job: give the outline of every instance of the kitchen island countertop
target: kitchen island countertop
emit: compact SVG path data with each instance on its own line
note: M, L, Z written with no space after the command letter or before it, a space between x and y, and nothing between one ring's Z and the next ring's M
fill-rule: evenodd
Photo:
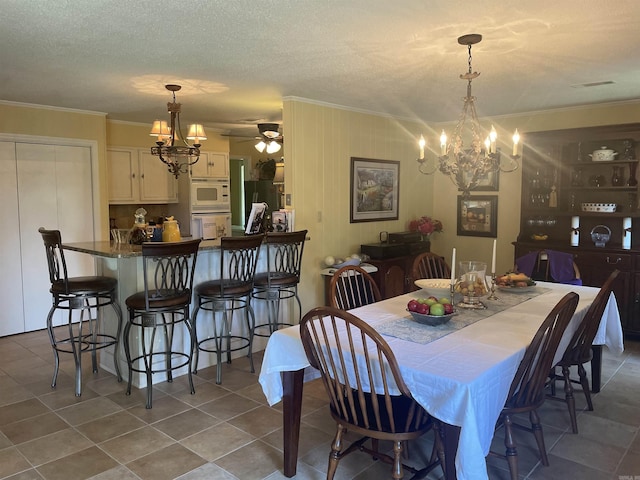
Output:
M88 242L63 243L62 247L66 250L85 253L100 257L113 258L118 258L137 257L142 255L141 250L141 245L123 244L117 244L111 241L92 241ZM200 243L199 250L218 250L220 247L214 244L214 241L206 240ZM186 237L182 240L191 240Z

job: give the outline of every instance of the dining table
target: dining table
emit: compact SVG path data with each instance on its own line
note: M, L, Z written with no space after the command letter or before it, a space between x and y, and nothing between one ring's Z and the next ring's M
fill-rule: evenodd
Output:
M538 282L535 286L520 290L497 290L495 299L482 298L485 309L457 308L454 316L444 325L430 326L414 321L406 308L409 300L426 296L424 292L420 290L350 310L352 314L364 320L381 333L395 355L405 382L412 395L425 410L443 424L445 450L445 475L447 479L475 480L488 478L485 458L489 451L497 420L506 400L513 377L528 345L551 309L563 296L572 291L580 295L579 304L564 334L555 359L560 359L572 335L599 291L594 287ZM301 341L299 325L275 331L267 343L259 379L263 392L270 405L283 401L284 475L291 478L296 472L303 386L305 381L319 377L319 372L310 366ZM610 294L593 344L597 352L603 345L616 354L624 352L623 335L615 294ZM592 370L599 373L601 356L595 355ZM599 389L600 377L594 377L594 390Z

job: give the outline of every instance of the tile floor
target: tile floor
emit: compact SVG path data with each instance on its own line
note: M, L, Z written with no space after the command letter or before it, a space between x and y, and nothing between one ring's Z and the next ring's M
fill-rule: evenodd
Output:
M257 382L257 374L248 373L248 361L242 358L225 367L222 386L215 385L215 368L202 369L195 378L197 394L189 395L184 377L155 386L153 410L144 409L144 392L136 390L130 397L124 395L125 386L108 373L85 373L82 398L73 395L73 370L70 358L63 359L57 390L50 389L52 354L44 331L0 338L0 478L66 480L93 478L102 480L153 479L282 479L282 435L280 406L268 407ZM579 418L580 435L571 435L564 403L547 401L541 412L551 465L543 468L537 461L529 433L519 434L521 477L533 479L589 479L639 480L640 473L640 343L627 341L625 353L617 357L604 350L604 388L595 398L595 412L581 411ZM327 412L322 386L317 382L305 385L298 479L325 479L327 457L334 427ZM336 479L390 479L388 466L371 460L364 454L354 453L340 463ZM492 457L488 462L491 479L508 479L506 463ZM419 463L432 444L429 437L411 449L412 461ZM442 472L438 468L429 478L440 478ZM584 397L578 397L580 409L584 408ZM498 434L494 444L500 449L501 440Z

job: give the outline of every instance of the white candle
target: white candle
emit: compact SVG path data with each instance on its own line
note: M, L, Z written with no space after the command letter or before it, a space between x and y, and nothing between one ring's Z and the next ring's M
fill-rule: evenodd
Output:
M446 155L447 141L447 136L444 130L443 130L440 137L441 154L442 156Z
M623 222L623 228L622 245L623 249L631 249L631 233L632 221L631 217L624 217Z
M491 271L492 275L495 275L496 269L496 239L494 239L493 242L492 261Z
M571 219L571 246L578 246L579 244L579 216L573 216Z
M452 252L451 269L451 284L455 284L455 273L456 267L455 269L456 255L456 248L454 247Z
M489 134L490 142L490 153L496 153L496 147L497 133L493 125L492 124L491 129L491 130Z
M419 159L424 159L424 150L426 143L426 142L423 135L421 135L419 142Z
M512 138L513 140L513 156L516 156L518 151L518 145L520 138L520 136L517 129L516 129L514 134Z

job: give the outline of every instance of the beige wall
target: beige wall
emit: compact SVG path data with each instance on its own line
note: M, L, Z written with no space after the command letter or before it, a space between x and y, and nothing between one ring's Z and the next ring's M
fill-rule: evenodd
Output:
M304 272L300 290L304 311L323 303L323 285L319 270L324 269L323 260L327 255L344 256L359 252L361 244L378 242L380 231L396 232L405 230L410 219L432 213L434 177L416 175L416 139L417 126L389 118L295 100L285 99L283 116L285 161L285 193L292 195L292 206L295 210L295 228L309 230L303 261ZM394 221L349 223L350 161L351 157L357 157L400 161L399 197L399 219Z

